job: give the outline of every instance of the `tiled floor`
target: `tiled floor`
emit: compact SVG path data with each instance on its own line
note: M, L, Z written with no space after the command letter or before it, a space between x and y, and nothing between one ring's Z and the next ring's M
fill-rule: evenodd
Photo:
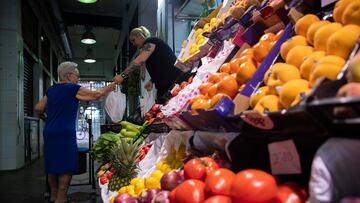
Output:
M35 161L31 164L21 169L14 171L0 171L0 203L40 203L47 202L46 193L46 179L44 173L43 160L41 159ZM98 203L102 202L100 197L98 188L92 189L91 185L84 185L80 186L71 186L69 190L69 196L73 202L92 203ZM72 184L79 183L88 183L88 173L83 173L85 174L73 176Z

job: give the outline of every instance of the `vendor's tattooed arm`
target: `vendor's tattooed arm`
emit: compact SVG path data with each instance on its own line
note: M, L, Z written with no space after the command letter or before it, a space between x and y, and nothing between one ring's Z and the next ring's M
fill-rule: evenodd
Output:
M126 77L129 76L130 73L137 69L141 67L151 55L155 49L155 44L151 43L147 43L145 44L144 44L139 54L129 65L124 71L123 73Z

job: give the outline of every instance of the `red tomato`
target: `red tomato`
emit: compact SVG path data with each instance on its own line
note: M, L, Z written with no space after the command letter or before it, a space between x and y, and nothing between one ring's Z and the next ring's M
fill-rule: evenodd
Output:
M102 185L107 183L108 182L108 178L105 176L101 176L100 178L100 182Z
M198 158L192 159L185 164L184 167L184 175L185 179L192 179L205 180L206 176L206 174L219 168L217 164L212 158L206 157L201 157L203 158Z
M217 195L213 196L205 200L204 203L230 203L232 202L230 197L222 195Z
M241 171L236 175L231 188L231 196L234 203L255 203L266 202L272 199L276 196L277 190L277 185L275 180L272 175L260 170L251 169Z
M206 194L210 196L215 195L230 195L231 188L233 181L235 177L235 173L227 169L223 168L220 168L207 174L207 176L205 180L206 187L205 188Z
M187 87L188 83L189 82L183 81L180 86L182 90L186 85Z
M176 187L175 196L175 202L178 203L202 203L205 199L205 183L199 180L190 179L185 181Z
M170 192L169 197L169 199L171 203L176 203L175 198L176 188L175 188Z
M276 196L271 203L305 203L297 193L291 188L287 186L280 186L279 185L277 194Z
M191 82L192 84L193 77L192 75L188 80L189 85Z

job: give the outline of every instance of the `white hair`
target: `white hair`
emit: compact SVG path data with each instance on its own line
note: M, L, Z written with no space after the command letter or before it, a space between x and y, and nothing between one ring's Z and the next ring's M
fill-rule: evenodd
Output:
M67 74L72 73L73 73L77 70L78 64L77 64L73 62L67 61L60 63L57 70L58 74L59 77L61 81L65 80L67 75Z

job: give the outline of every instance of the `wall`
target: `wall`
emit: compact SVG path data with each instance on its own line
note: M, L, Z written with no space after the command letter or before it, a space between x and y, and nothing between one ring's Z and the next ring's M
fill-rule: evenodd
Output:
M20 67L22 67L22 47L20 18L20 0L2 0L0 3L0 113L0 170L9 170L18 168L24 166L24 154L23 125L24 121L23 116L23 103L22 80L19 80L23 74Z

